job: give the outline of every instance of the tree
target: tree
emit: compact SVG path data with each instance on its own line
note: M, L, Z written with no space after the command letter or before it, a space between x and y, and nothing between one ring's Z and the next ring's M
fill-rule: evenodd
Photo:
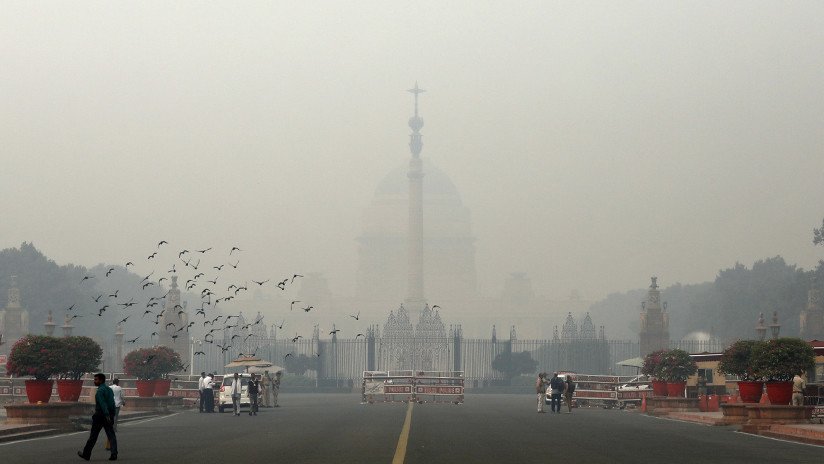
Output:
M813 241L814 245L817 245L824 244L824 220L822 220L822 227L820 228L814 228L813 230L814 234Z
M527 374L534 373L537 367L537 361L533 359L527 351L516 353L512 353L508 351L498 354L492 363L491 367L496 370L504 374L509 380L521 374Z

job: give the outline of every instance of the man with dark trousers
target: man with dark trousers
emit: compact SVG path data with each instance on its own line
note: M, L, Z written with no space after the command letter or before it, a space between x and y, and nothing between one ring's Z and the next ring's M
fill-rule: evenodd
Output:
M115 411L115 405L113 392L105 383L106 376L102 373L98 373L94 375L94 384L97 388L95 395L95 411L92 417L92 425L89 438L87 441L83 451L78 451L78 456L85 460L90 460L91 454L101 429L105 431L107 437L111 448L111 454L109 460L117 460L118 453L116 436L113 427Z

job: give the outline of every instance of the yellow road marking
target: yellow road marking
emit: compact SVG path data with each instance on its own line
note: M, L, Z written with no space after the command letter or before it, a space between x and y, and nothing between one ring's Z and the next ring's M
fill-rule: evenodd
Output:
M409 433L411 425L411 419L414 402L410 401L401 433L398 442L392 464L403 464L405 457L408 441Z

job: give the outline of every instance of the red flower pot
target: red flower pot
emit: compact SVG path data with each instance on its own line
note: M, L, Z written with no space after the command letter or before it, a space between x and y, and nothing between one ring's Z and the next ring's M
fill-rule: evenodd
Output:
M168 396L170 390L171 384L171 379L155 379L155 385L154 396Z
M763 389L763 382L757 381L739 381L738 384L739 395L743 403L759 403Z
M82 392L83 380L77 380L61 379L57 381L57 391L61 402L77 402Z
M155 380L135 380L136 388L138 397L153 397L155 390Z
M53 384L53 380L26 380L25 383L27 397L30 404L48 403L51 396Z
M652 382L653 392L653 396L657 396L666 397L668 393L667 392L667 382L658 380L653 380Z
M666 386L667 390L667 397L684 397L685 393L686 381L680 382L667 382Z
M776 405L788 405L791 403L792 393L792 382L766 382L766 388L767 396L771 404Z

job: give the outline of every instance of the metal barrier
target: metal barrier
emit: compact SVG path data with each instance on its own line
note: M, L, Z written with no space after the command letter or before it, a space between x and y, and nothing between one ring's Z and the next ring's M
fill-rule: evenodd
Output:
M416 402L421 403L428 402L462 404L464 399L464 371L363 371L362 384L362 403L389 402Z

